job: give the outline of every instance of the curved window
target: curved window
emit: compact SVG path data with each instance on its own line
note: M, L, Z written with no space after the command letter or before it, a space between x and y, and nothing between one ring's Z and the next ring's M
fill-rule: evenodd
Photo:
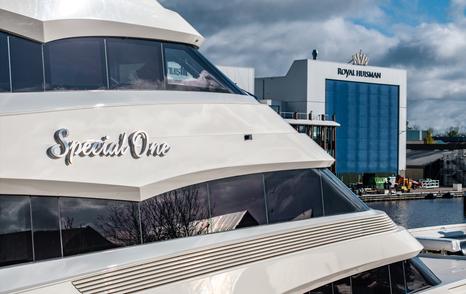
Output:
M8 39L7 35L0 32L0 92L9 92L10 90L10 78L9 69L10 67L9 62L9 58Z
M133 245L233 230L247 227L361 211L369 209L350 190L339 187L339 180L325 169L301 169L253 174L228 178L192 185L167 192L139 202L70 197L24 196L0 196L0 266L23 262L41 260ZM343 283L337 288L345 289ZM416 279L415 272L412 279Z
M82 90L103 89L107 88L106 68L104 39L100 38L74 38L56 41L45 44L44 49L46 88L48 90Z
M4 266L31 261L33 260L31 220L30 201L29 197L21 196L0 196L0 266Z
M178 44L164 44L164 54L167 84L167 89L172 90L202 91L232 93L233 91L226 86L227 81L219 71L205 60L200 55L196 50L189 46Z
M197 48L184 44L163 42L155 40L109 37L85 37L62 39L43 44L0 32L0 92L50 91L69 90L94 90L117 89L199 91L244 94L239 88L198 52Z
M65 256L114 248L138 244L141 244L140 221L138 205L134 202L110 200L98 199L72 198L60 198L60 219L62 231L63 254Z
M43 90L44 83L43 76L42 44L21 38L10 36L9 39L10 48L11 68L12 90L15 92L38 91Z
M164 83L162 58L161 49L161 43L156 41L152 41L132 39L124 39L110 38L106 40L109 71L109 87L112 89L163 89Z
M209 212L207 186L205 185L195 185L171 191L144 201L141 204L141 223L143 235L143 242L146 243L191 236L205 234L209 232Z
M291 171L268 173L265 176L265 186L267 198L267 203L269 219L270 223L282 222L296 220L308 219L312 217L318 217L323 215L321 187L320 183L321 179L320 175L314 170L299 170L295 171Z
M354 294L383 294L414 293L437 285L442 282L416 257L410 260L406 260L366 271L320 287L316 289L309 291L303 294L333 294L337 293Z

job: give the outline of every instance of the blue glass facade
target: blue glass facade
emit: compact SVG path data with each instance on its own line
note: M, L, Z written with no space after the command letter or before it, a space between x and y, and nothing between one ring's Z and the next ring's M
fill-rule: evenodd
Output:
M337 144L336 153L336 170L337 174L350 173L398 173L399 106L399 86L332 80L326 80L326 114L331 116L335 113L337 122L341 124L337 131L336 140Z

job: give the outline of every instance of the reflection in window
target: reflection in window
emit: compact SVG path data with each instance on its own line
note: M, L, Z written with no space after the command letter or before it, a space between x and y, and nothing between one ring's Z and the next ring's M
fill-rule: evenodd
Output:
M209 64L192 48L185 45L177 44L164 44L165 69L167 81L167 88L173 90L187 90L196 91L219 92L229 93L231 91L222 83L224 79L217 69L213 66Z
M324 202L324 212L325 216L368 210L368 207L344 184L328 169L321 169L322 179L322 187Z
M206 185L196 185L172 191L166 193L149 199L141 203L141 221L143 229L143 243L172 239L203 234L208 233L209 221L207 190Z
M406 287L408 292L410 292L424 288L430 286L418 269L416 268L412 262L408 261L404 261L404 265L406 282Z
M266 224L266 217L264 197L263 182L262 174L237 177L215 181L209 184L210 194L212 232L226 231L244 227Z
M58 198L54 197L45 197L41 196L39 197L31 197L32 218L33 226L35 260L40 260L52 258L61 257L61 247L59 225Z
M0 32L0 92L10 91L10 86L9 65L8 48L8 44L7 35L3 33Z
M384 266L378 268L361 273L355 275L351 277L352 283L352 289L354 293L363 294L390 294L390 279L389 275L388 266Z
M286 171L269 173L265 175L265 182L267 197L267 204L270 223L282 222L286 221L308 219L308 218L322 216L322 198L320 180L320 175L313 170L308 169L306 170Z
M31 261L33 260L31 224L30 205L29 197L23 196L0 196L0 266L3 266Z
M32 91L39 91L43 90L43 73L42 50L42 44L24 39L10 36L11 72L12 83L13 91L17 92Z
M350 294L352 293L351 280L349 277L340 280L333 283L333 293L336 294Z
M404 275L403 262L399 262L389 265L391 282L392 292L392 294L402 294L406 293L406 288Z
M46 75L46 86L48 90L75 90L98 89L103 89L107 87L104 45L104 40L100 38L75 38L56 41L48 43L44 46L45 69Z
M141 237L139 227L139 211L137 203L132 202L97 199L68 198L60 198L60 207L63 247L63 251L65 256L108 249L136 244L140 243Z
M107 49L109 68L110 89L161 89L163 85L163 69L161 53L161 43L156 41L152 41L132 39L123 39L109 38L107 41Z

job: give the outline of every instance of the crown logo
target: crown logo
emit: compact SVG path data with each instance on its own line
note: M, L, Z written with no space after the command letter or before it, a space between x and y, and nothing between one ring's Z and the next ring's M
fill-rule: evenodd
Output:
M368 56L360 50L359 52L352 55L352 58L350 62L351 63L354 65L360 65L367 66L369 61Z

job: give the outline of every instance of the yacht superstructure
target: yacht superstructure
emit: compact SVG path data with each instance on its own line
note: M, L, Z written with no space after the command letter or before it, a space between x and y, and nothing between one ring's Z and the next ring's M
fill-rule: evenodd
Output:
M247 95L198 52L203 37L177 14L164 8L155 1L92 0L36 0L0 1L0 292L47 293L365 293L404 293L430 289L440 282L416 257L423 247L403 228L398 227L383 213L369 209L327 169L334 160L307 136L298 133L269 108Z

